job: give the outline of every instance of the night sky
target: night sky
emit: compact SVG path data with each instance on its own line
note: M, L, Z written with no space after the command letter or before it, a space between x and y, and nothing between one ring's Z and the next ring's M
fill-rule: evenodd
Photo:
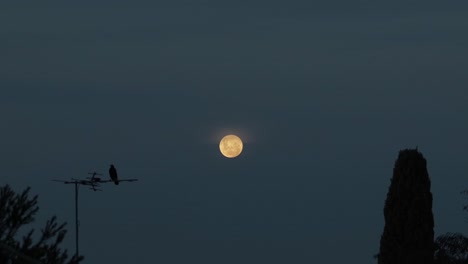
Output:
M105 184L103 193L80 188L80 253L87 257L83 263L239 264L374 263L384 225L383 208L394 164L400 149L418 147L427 160L432 187L436 236L448 232L466 232L468 225L462 206L466 201L459 192L468 187L468 1L408 1L381 3L373 1L187 1L13 1L0 3L0 185L9 184L18 192L30 185L39 198L40 212L33 227L40 228L52 214L69 223L69 231L64 247L74 254L74 186L50 181L54 179L86 178L92 170L106 174L111 163L115 164L121 178L139 178L137 183ZM225 159L218 150L218 142L225 134L236 134L244 140L244 151L237 159Z

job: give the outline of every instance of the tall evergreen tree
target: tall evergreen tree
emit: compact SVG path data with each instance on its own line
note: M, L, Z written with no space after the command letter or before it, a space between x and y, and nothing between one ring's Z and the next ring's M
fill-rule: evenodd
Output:
M431 185L426 166L426 161L422 154L416 149L407 149L399 152L399 155L393 170L393 175L387 196L384 209L385 226L380 243L380 252L378 255L378 264L429 264L433 263L434 257L434 222L432 210L432 195L430 189Z

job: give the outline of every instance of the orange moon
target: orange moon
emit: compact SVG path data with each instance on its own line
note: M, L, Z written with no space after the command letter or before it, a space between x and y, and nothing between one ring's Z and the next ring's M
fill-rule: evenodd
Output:
M241 139L238 136L234 135L225 135L221 140L219 144L219 148L222 155L228 158L234 158L240 155L243 149L243 143Z

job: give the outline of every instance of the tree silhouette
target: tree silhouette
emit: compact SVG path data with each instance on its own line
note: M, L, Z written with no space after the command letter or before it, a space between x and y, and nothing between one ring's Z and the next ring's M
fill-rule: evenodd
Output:
M468 204L466 204L463 206L463 210L468 212ZM468 190L465 190L461 192L463 195L467 196L468 194Z
M460 233L447 233L437 237L435 241L435 264L468 264L468 237L466 237ZM464 196L468 194L468 189L461 192ZM468 205L464 205L462 210L468 211Z
M431 185L426 166L426 161L422 154L416 149L414 150L406 149L399 152L393 171L393 175L385 203L384 212L385 224L380 243L380 252L377 257L379 264L428 264L433 263L434 257L434 222L432 210L432 195L430 189Z
M468 238L463 235L459 233L448 233L438 237L435 241L435 264L468 264Z
M69 260L67 250L63 250L59 248L67 232L65 228L66 223L59 224L55 216L48 220L38 236L34 236L34 228L26 233L22 228L35 221L35 216L39 209L37 202L38 197L37 195L32 198L29 197L30 187L26 188L22 193L15 193L8 185L0 187L0 263L22 264L27 263L62 264L77 264L84 258L74 256ZM18 238L20 233L24 234L21 239Z

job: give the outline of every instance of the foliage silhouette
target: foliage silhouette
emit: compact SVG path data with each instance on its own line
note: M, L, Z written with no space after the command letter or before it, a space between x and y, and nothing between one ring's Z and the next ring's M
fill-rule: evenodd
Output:
M440 236L435 240L435 264L468 264L468 238L463 235L459 233L447 233Z
M380 243L380 251L377 256L379 264L429 264L433 263L434 257L434 222L432 210L432 195L430 189L431 185L426 166L426 161L422 154L416 149L407 149L399 152L393 171L393 175L385 203L384 212L385 224Z
M27 263L62 264L77 264L84 258L73 256L69 260L67 250L59 249L67 232L65 228L66 223L58 224L56 216L54 216L48 220L37 239L33 239L34 229L32 229L19 239L20 233L24 233L23 228L27 225L33 223L35 219L34 217L39 209L38 204L38 196L29 197L30 188L28 187L20 193L15 193L8 184L0 188L0 263L22 264Z
M468 264L468 238L460 233L448 233L439 236L435 241L436 250L435 253L435 264ZM468 211L468 205L464 205L462 210ZM468 189L461 192L464 195L468 195Z

